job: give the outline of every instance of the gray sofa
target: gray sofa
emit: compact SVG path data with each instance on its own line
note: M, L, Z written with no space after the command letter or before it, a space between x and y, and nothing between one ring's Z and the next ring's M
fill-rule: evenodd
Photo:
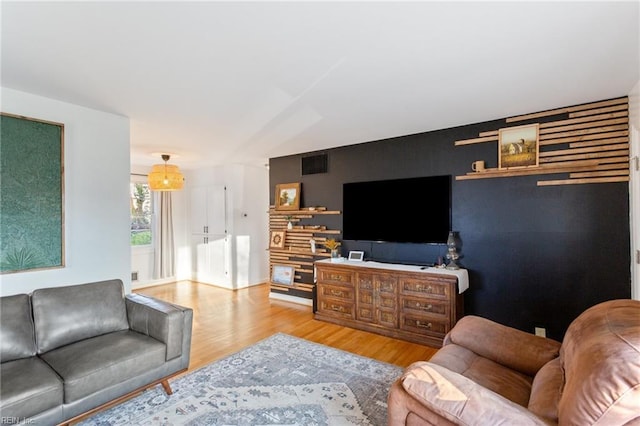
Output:
M31 295L19 294L0 298L0 413L3 423L49 425L64 423L81 418L154 385L161 383L167 393L172 393L167 379L187 370L189 364L193 310L148 297L132 294L124 296L123 283L119 279L78 285L35 290Z

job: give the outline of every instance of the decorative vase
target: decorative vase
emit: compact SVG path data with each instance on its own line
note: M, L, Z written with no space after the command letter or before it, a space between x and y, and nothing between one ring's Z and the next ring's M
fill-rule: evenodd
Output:
M290 230L294 229L293 228L292 222L290 220L287 225L287 229Z
M331 252L331 258L333 259L337 259L339 256L338 249L332 249Z

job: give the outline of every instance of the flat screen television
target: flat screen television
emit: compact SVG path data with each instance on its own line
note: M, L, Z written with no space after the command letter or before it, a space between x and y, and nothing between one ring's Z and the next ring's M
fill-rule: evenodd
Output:
M451 226L451 175L347 183L343 183L343 239L380 242L413 243L446 243Z

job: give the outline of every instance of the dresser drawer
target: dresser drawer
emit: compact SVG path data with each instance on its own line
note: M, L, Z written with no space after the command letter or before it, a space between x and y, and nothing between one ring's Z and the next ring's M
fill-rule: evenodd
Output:
M353 284L353 273L348 270L342 270L318 268L318 282L329 284L347 285L352 286Z
M401 294L443 299L449 299L451 295L451 284L445 282L441 282L415 279L403 279L401 282Z
M432 335L436 335L440 337L444 337L450 328L449 322L428 317L415 315L406 314L402 316L400 329L420 333L427 333Z
M318 285L318 292L320 298L327 297L337 299L339 299L353 303L354 299L354 289L351 287L338 286L323 284Z
M444 318L449 318L450 312L450 305L448 302L431 299L421 299L404 297L402 298L401 307L402 311L407 313L428 314L440 316Z
M374 282L373 275L369 273L359 273L356 275L356 279L355 281L358 288L364 290L373 290L374 286Z
M318 307L319 311L327 315L348 319L354 319L354 303L335 299L320 299Z
M398 279L396 276L387 275L383 274L375 275L376 287L380 294L384 294L384 293L396 295Z

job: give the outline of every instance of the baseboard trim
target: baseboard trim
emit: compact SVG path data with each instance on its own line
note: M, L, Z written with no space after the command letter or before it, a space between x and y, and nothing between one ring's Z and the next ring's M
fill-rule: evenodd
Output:
M300 304L307 306L313 306L313 301L309 299L302 298L278 293L270 292L269 297L271 299L281 300L290 302Z

